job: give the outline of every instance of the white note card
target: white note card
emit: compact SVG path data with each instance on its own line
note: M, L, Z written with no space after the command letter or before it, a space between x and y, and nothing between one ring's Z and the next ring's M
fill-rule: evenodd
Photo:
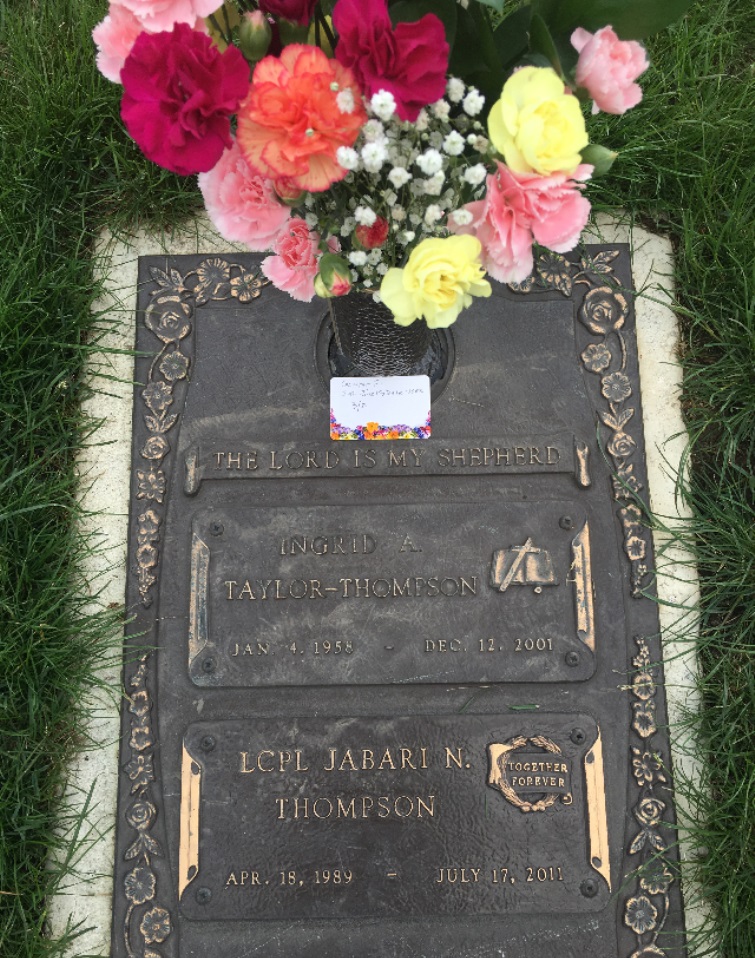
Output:
M431 412L430 379L427 375L356 378L335 377L331 379L330 404L330 438L336 440L387 440L428 438L431 434Z

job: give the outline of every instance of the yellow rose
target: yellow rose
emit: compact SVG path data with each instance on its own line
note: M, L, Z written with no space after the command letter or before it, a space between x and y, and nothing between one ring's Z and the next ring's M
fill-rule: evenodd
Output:
M470 305L474 296L489 297L492 291L479 260L482 245L475 237L463 235L422 240L412 252L405 268L390 268L382 280L380 291L383 302L393 312L395 322L403 326L410 325L415 319L424 318L430 328L446 327L454 322L462 310Z
M501 98L493 105L487 122L490 139L503 156L509 168L516 173L536 173L544 176L559 172L572 175L581 161L580 151L589 143L580 103L574 95L564 92L564 84L553 69L529 66L514 73L504 85Z

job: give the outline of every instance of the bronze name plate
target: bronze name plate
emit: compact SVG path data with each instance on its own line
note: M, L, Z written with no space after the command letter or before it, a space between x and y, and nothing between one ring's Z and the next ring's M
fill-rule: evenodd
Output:
M453 915L462 909L466 915L592 912L604 909L611 893L602 742L594 721L585 715L520 716L308 719L200 723L189 726L183 742L182 803L178 890L182 914L199 921Z
M531 504L440 504L290 507L198 513L192 528L188 668L194 682L201 686L234 685L378 684L387 680L398 683L582 681L594 672L596 646L611 639L612 624L596 625L590 525L583 507L572 501ZM611 589L610 582L596 570L601 590Z

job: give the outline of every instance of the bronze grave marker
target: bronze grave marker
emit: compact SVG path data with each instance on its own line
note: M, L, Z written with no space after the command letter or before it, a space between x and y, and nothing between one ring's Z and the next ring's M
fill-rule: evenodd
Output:
M265 281L256 255L148 257L140 263L128 606L113 944L115 958L394 956L545 958L553 952L590 958L682 958L684 953L658 621L653 596L651 537L642 517L647 492L628 253L624 247L592 247L580 255L542 257L534 280L475 303L450 330L437 334L449 365L433 388L432 439L347 442L329 439L330 330L322 301L299 305Z

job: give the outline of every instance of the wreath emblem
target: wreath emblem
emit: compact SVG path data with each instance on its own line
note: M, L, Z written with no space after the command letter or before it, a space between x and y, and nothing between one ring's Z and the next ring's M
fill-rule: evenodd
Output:
M541 812L554 805L559 798L567 805L572 803L571 791L565 791L569 782L568 766L564 763L546 761L548 755L562 756L561 748L553 741L543 736L526 737L518 736L504 743L490 743L487 747L489 766L487 785L501 792L506 800L524 813ZM534 783L525 785L527 793L542 795L536 801L530 801L523 798L515 788L516 778L507 772L507 767L512 765L515 754L529 746L543 751L535 753L527 752L528 758L542 756L545 765L554 765L553 769L544 771L543 774L531 775ZM524 767L525 774L532 770ZM525 762L525 766L533 764Z

